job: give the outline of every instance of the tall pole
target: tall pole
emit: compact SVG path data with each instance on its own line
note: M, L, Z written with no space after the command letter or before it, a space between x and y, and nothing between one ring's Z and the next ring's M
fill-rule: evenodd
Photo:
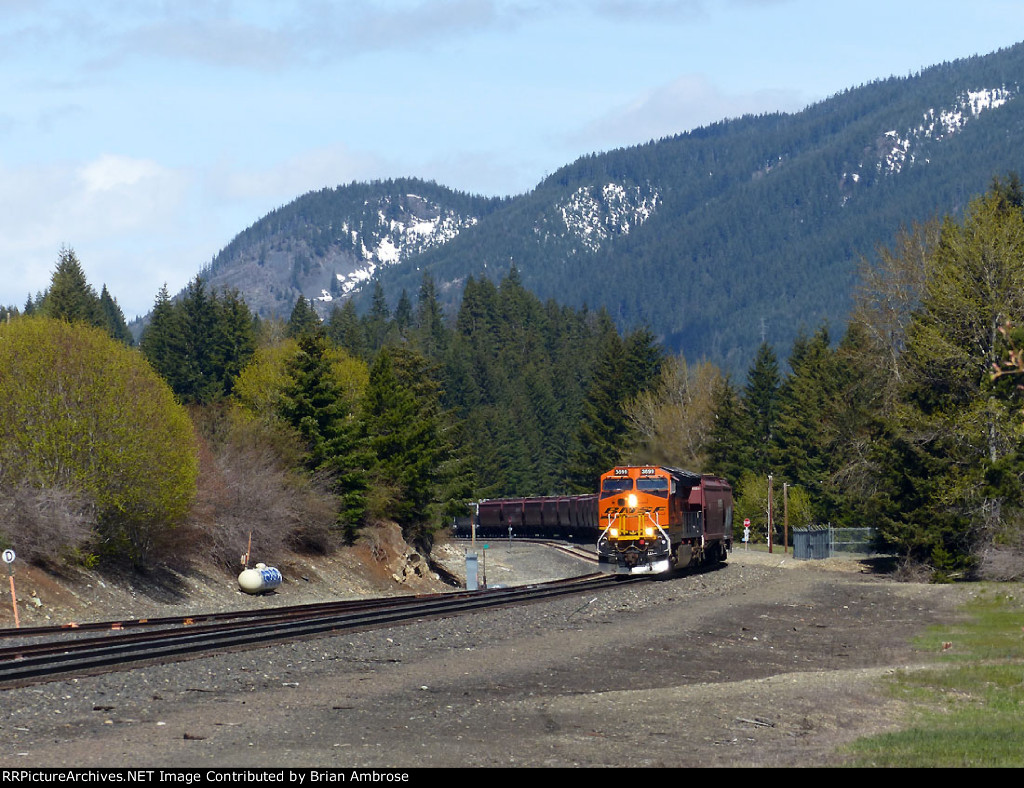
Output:
M788 483L784 482L784 553L788 553Z
M768 540L768 552L773 553L772 535L773 525L772 500L772 484L773 478L770 473L768 476L768 502L767 506L768 524L768 532L767 536Z

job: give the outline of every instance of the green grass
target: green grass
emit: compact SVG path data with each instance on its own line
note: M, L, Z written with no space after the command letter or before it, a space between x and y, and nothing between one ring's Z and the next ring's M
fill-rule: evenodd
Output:
M912 712L905 730L859 740L847 750L853 766L902 767L1024 767L1024 588L1016 585L987 587L966 608L966 621L931 629L916 643L922 650L943 655L938 666L925 670L900 672L891 684L892 693L909 703Z

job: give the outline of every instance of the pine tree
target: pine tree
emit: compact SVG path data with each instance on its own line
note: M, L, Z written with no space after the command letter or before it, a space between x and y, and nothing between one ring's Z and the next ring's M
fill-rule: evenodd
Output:
M249 308L237 290L226 290L215 300L217 323L214 332L216 373L221 380L221 387L224 394L230 394L235 380L255 354L257 343L257 323Z
M257 328L253 316L237 291L225 292L221 297L208 293L201 277L197 276L190 283L179 301L171 300L165 284L158 295L148 324L143 333L140 348L153 367L169 384L180 400L186 403L210 403L230 393L235 379L255 353Z
M312 305L305 297L300 294L297 299L286 327L286 336L293 338L298 338L308 333L314 333L320 331L322 327L320 319Z
M435 283L429 273L425 271L418 296L414 325L414 335L416 344L423 355L430 359L442 359L449 343L449 334L443 311L438 301Z
M165 282L159 291L152 310L149 321L144 330L140 342L140 349L153 368L165 379L174 391L179 358L182 351L180 345L182 329L180 323L180 316L170 296Z
M583 419L579 433L578 445L570 471L570 482L574 490L581 493L595 491L600 475L616 464L630 442L628 425L623 410L623 405L631 390L632 384L628 374L628 361L623 343L606 314L602 320L603 351L594 369L592 379L583 403Z
M770 450L773 434L776 427L780 378L776 354L769 344L761 343L751 367L743 394L743 405L746 412L750 430L751 452L751 470L758 474L771 473L770 458Z
M128 328L122 311L115 299L111 297L105 284L100 295L100 308L103 314L106 328L111 337L127 345L133 344L133 338Z
M413 325L413 310L411 301L406 290L403 289L395 309L394 324L399 336L406 338Z
M753 464L751 438L751 429L748 415L743 405L738 392L731 382L727 378L720 381L714 395L714 419L708 447L708 471L725 478L736 488L744 474L751 473Z
M811 340L801 338L796 342L790 360L791 371L779 391L776 422L770 448L771 466L776 477L793 485L800 485L813 500L821 502L823 483L829 473L831 452L829 446L830 431L828 407L833 398L836 381L833 376L833 360L827 328L821 328Z
M366 340L367 358L373 358L380 349L386 344L392 325L390 311L381 285L379 280L375 280L371 306L370 310L364 320L364 329Z
M354 538L365 514L368 483L368 468L372 468L373 458L360 434L360 426L347 406L344 394L334 382L326 356L326 339L321 333L305 333L298 339L299 351L288 366L291 380L282 393L280 416L297 431L306 444L305 465L310 472L326 477L339 501L339 524L349 540Z
M179 314L180 344L176 345L179 352L176 361L177 369L173 372L172 387L184 403L197 403L210 402L224 393L222 376L216 365L217 353L215 334L218 324L215 300L207 291L205 281L198 275L189 282L182 297L175 307Z
M1001 360L1005 347L1001 329L1005 324L1024 325L1024 214L998 190L972 202L961 225L946 221L939 244L930 259L920 306L908 326L902 406L886 424L885 442L879 447L881 492L876 496L881 532L890 543L912 558L929 562L941 574L971 567L977 547L988 543L1022 506L1020 438L1021 394L1012 381L992 377L993 366Z
M338 346L343 348L356 358L366 358L365 336L353 300L347 300L342 307L334 306L331 311L326 329L328 337Z
M88 283L80 263L73 249L61 248L57 265L51 279L51 284L43 300L43 312L45 316L70 322L83 322L94 327L106 327L106 320L102 310L99 297Z
M370 372L369 383L364 396L362 419L368 443L376 458L375 474L379 491L389 491L379 497L379 514L400 523L406 536L416 539L424 538L439 524L438 516L452 495L462 471L456 459L452 428L441 408L439 387L430 374L428 360L410 350L396 347L385 347L379 352ZM463 498L471 485L464 485Z

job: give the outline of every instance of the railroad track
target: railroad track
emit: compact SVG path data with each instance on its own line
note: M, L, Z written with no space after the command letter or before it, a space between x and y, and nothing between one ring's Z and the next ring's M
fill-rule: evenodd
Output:
M516 537L513 543L520 544L535 544L545 546L583 560L590 562L597 563L596 543L586 546L538 537ZM505 537L498 536L490 540L478 536L478 541L493 541L496 545L505 543ZM464 537L459 537L460 542L469 541Z
M532 539L531 538L518 540L527 542L540 544L579 559L594 563L598 563L598 558L596 550L591 546L587 547L555 541L543 539Z
M276 642L309 638L346 630L375 628L424 618L448 616L491 607L521 604L599 589L639 579L593 574L569 579L518 587L394 598L335 602L196 616L141 619L65 626L0 630L0 683L0 687L39 683L72 675L93 674L125 669L133 665L180 660L214 652L260 647Z

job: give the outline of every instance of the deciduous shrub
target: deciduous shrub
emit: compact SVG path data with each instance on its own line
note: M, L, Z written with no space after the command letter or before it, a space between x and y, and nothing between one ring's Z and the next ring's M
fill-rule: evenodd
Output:
M142 564L157 554L169 530L184 519L195 495L197 468L195 441L190 419L166 385L139 353L113 340L103 331L78 323L35 317L21 318L0 326L0 488L10 490L23 486L38 490L62 490L95 512L94 538L98 553ZM23 533L7 533L12 544L27 536ZM65 546L53 544L55 554Z

